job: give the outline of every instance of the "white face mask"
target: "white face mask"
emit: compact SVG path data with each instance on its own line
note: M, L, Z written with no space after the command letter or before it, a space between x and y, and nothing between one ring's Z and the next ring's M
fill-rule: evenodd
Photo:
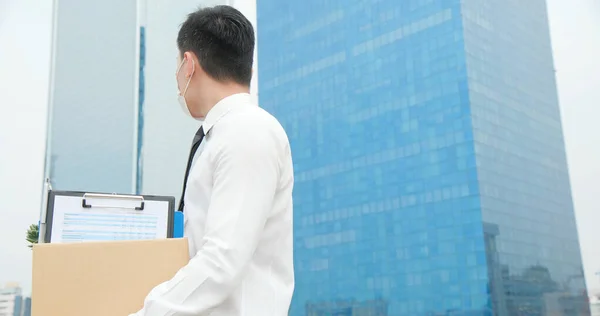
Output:
M185 98L185 95L188 89L189 85L191 81L191 74L185 86L183 93L180 91L178 91L178 102L183 112L188 116L192 118L194 118L190 111ZM176 73L176 78L177 78L182 67L185 62L183 59L179 66ZM195 70L195 64L192 59L193 70L192 68L192 76Z

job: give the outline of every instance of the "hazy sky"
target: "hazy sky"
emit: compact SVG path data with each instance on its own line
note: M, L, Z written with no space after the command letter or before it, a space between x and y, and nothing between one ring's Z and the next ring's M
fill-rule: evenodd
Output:
M38 221L43 176L50 53L51 0L0 0L0 151L2 158L0 165L0 286L9 281L21 282L26 292L30 290L31 251L27 248L24 239L27 226ZM600 2L593 0L548 0L555 61L575 206L588 286L592 289L600 289L600 283L593 273L600 269L600 228L600 208L596 199L600 194L600 72Z
M588 288L593 291L600 290L600 282L595 272L600 271L600 206L598 198L600 194L600 24L600 2L596 0L548 0L550 21L562 116L573 195Z
M38 221L40 207L45 147L46 117L50 53L51 0L0 0L0 153L1 157L0 166L0 286L9 281L16 281L22 284L26 291L30 290L31 270L31 251L26 247L25 233L28 226Z

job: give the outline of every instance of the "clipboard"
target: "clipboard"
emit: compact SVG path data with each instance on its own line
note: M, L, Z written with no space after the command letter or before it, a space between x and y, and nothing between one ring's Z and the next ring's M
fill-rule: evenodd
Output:
M44 227L43 238L43 243L66 243L92 241L108 241L145 240L181 237L183 228L178 226L183 224L182 215L175 216L175 198L171 196L135 195L110 194L70 191L52 191L48 192L48 200L45 214L41 215L41 223Z

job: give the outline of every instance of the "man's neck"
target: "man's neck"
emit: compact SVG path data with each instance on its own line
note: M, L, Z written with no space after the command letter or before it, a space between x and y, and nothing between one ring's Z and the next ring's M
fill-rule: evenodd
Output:
M207 113L218 103L222 100L230 96L237 94L246 93L250 93L249 87L236 84L227 84L213 90L216 93L213 93L207 103L210 104L209 108L204 111Z

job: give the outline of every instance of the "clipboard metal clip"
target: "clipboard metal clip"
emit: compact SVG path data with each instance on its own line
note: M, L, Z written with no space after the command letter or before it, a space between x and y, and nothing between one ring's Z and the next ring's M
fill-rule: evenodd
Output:
M90 208L95 207L106 208L129 209L140 211L144 210L145 205L143 196L124 195L112 194L97 194L87 193L83 195L82 204L82 208ZM103 199L107 200L108 199L112 200L116 199L125 200L134 200L139 202L139 206L124 206L106 205L99 204L93 205L89 203L88 199Z

